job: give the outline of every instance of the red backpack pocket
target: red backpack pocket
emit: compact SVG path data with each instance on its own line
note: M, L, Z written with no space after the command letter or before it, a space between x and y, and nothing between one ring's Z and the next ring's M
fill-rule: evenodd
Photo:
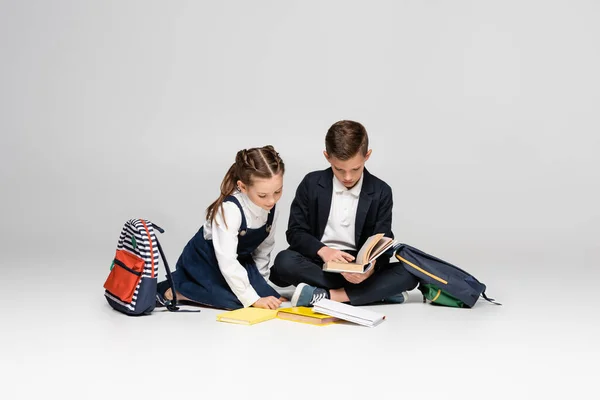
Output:
M145 263L143 259L125 250L117 250L112 269L104 285L106 290L124 302L131 303L136 288L141 278Z

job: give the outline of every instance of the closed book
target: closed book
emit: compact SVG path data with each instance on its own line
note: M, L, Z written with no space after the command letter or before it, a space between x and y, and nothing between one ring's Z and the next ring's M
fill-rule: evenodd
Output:
M340 319L324 314L315 312L311 307L290 307L287 308L278 309L277 318L287 320L320 326L329 325L338 321Z
M217 321L237 324L250 325L256 324L262 322L276 318L277 310L261 309L263 308L246 307L248 308L242 308L235 310L222 313L217 315Z
M385 315L377 312L348 304L338 302L328 299L321 299L313 304L314 311L317 312L329 315L364 326L373 327L384 321Z

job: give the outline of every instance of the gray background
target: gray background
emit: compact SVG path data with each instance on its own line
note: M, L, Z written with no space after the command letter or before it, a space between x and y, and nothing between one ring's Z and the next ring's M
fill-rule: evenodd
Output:
M366 167L393 186L395 203L393 229L400 240L485 272L491 258L509 267L517 258L531 261L531 267L557 261L590 266L598 252L598 148L600 75L599 4L592 2L422 2L146 2L2 1L0 29L3 62L0 66L2 223L0 244L4 262L16 258L79 258L92 261L110 260L123 221L136 216L151 219L168 230L163 240L173 263L187 240L203 222L204 209L218 194L218 184L240 148L273 144L287 164L276 250L286 248L284 233L295 188L306 172L328 166L321 153L326 129L338 119L360 120L369 131L374 155Z
M313 371L330 349L343 349L341 363L366 366L373 361L368 354L351 351L369 343L376 348L377 365L388 363L386 382L396 382L390 372L401 368L407 380L447 396L446 389L465 383L451 375L436 375L435 386L424 374L441 355L450 355L457 365L441 363L483 384L485 397L512 395L510 385L488 390L494 382L517 384L522 395L585 393L594 380L585 363L598 357L596 313L599 245L599 202L600 3L592 1L231 1L215 2L97 1L0 1L0 188L0 253L6 305L1 374L9 376L15 394L61 392L63 397L86 398L109 389L94 377L106 376L120 356L153 366L154 358L134 341L151 331L159 338L192 333L202 343L210 339L227 345L193 348L193 342L178 341L177 355L194 354L203 361L210 352L218 364L189 362L183 375L192 381L199 375L227 385L227 375L213 375L247 352L244 341L255 343L249 381L258 367ZM390 309L390 321L374 330L324 329L320 340L309 328L277 328L266 324L244 332L246 339L229 326L217 325L208 310L195 316L158 314L150 319L127 319L110 312L101 294L122 225L128 218L148 218L167 229L161 240L173 266L185 243L203 223L205 207L217 197L219 184L239 148L273 144L287 165L275 251L287 247L284 234L295 188L307 171L328 167L322 155L325 131L338 119L356 119L366 125L374 152L366 167L393 187L395 203L393 229L398 239L462 266L488 285L489 293L505 303L503 308L481 306L467 314L414 303ZM352 387L329 386L342 372L331 369L324 393L356 394ZM279 337L306 340L317 352L296 352ZM87 392L64 390L64 383L91 385ZM231 346L231 360L214 352ZM404 345L392 350L384 346L401 339Z

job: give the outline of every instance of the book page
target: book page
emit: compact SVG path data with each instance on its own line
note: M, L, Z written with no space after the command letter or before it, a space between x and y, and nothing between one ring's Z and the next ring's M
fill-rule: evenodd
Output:
M384 233L379 233L368 238L367 240L361 248L356 257L355 263L360 264L368 264L372 250L376 245L379 240L384 237Z
M392 238L384 237L380 239L380 240L377 244L373 249L370 256L369 261L371 261L386 251L391 247L392 247L395 242Z

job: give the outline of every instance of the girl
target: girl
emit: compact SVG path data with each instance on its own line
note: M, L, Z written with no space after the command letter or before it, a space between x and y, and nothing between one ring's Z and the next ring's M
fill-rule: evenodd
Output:
M274 247L274 235L277 216L275 205L282 195L284 164L279 155L271 145L266 147L241 150L236 155L235 163L230 167L221 184L221 195L206 209L206 222L184 248L172 275L178 301L183 300L223 309L234 309L251 306L276 310L284 300L268 283L270 254ZM158 284L157 307L173 299L167 280Z

